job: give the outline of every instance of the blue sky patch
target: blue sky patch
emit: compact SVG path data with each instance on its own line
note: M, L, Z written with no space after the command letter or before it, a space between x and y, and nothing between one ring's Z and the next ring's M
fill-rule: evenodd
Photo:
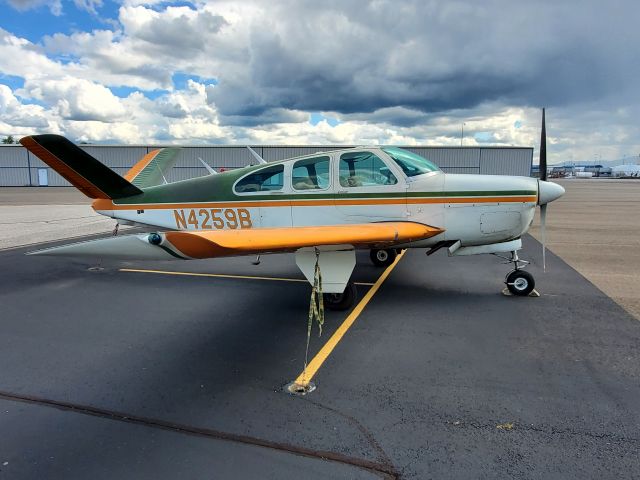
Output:
M203 84L210 84L217 85L217 80L213 79L206 79L196 75L190 74L186 74L181 72L177 72L172 75L172 80L175 90L184 90L188 88L188 80L192 80L198 83Z
M44 36L49 36L59 33L70 35L76 32L96 30L113 29L109 21L117 21L118 15L119 3L111 0L105 0L103 6L98 9L99 17L83 9L78 9L72 1L62 1L62 13L57 16L52 13L48 5L40 5L34 8L22 11L14 9L7 5L10 10L5 12L0 26L18 37L25 38L34 43L39 43Z
M324 120L332 127L334 127L340 124L339 120L333 117L326 116L319 112L311 112L310 115L309 123L314 126L315 126L319 123Z
M24 86L24 79L21 77L10 75L4 74L0 72L0 83L5 85L9 87L13 91Z
M117 87L108 87L115 96L122 98L126 98L131 94L137 91L143 94L147 99L154 100L168 93L168 91L160 89L154 90L142 90L137 88L124 86Z
M488 132L477 132L474 134L474 138L477 142L482 143L492 142L493 141L493 137L492 133Z

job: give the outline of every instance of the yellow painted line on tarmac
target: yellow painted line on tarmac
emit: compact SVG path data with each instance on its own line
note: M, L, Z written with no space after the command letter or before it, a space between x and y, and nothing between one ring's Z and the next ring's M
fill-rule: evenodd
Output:
M123 268L118 270L122 272L145 273L184 276L207 277L219 278L256 280L271 281L296 282L308 283L306 279L287 278L275 277L251 276L243 275L221 274L202 273L194 272L166 271L142 269L133 269ZM362 282L355 282L356 285L367 286L374 286L374 283Z
M296 379L294 383L306 387L341 340L373 297L383 283L407 251L405 249L395 260L382 274L352 311L316 355L309 363L306 368Z

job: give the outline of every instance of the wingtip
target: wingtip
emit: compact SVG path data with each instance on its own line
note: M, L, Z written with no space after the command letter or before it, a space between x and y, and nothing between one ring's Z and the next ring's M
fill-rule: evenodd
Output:
M35 141L32 136L24 136L26 137L22 137L19 141L20 144L26 147L29 145L31 145L36 142Z

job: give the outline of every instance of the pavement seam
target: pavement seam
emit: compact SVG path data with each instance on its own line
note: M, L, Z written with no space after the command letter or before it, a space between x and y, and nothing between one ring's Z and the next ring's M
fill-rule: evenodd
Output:
M295 455L343 464L369 471L382 477L395 480L401 477L391 466L330 451L312 449L268 440L251 436L226 432L213 429L177 423L110 410L92 406L61 401L34 396L0 391L0 399L58 409L64 411L126 423L175 432L188 435L238 443L289 453Z

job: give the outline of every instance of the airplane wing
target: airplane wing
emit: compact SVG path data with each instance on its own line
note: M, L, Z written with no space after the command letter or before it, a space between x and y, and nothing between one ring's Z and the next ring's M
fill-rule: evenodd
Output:
M28 254L38 255L84 256L147 260L196 259L280 252L293 252L301 248L332 245L342 245L360 248L385 248L429 238L442 233L443 229L414 222L381 222L377 223L342 225L203 231L173 231L120 236L76 243L34 251Z

